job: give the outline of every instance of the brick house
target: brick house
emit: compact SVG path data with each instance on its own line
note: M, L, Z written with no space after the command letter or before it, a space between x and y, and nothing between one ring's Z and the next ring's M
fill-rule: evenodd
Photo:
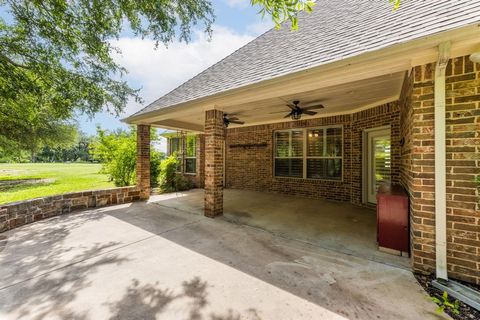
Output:
M149 126L178 130L179 134L169 137L169 151L180 151L183 165L178 169L205 190L205 216L214 217L223 213L223 188L247 189L349 202L361 206L374 207L376 187L382 182L400 183L407 191L410 199L410 255L412 270L436 273L439 278L453 277L480 285L480 218L478 189L475 179L480 175L480 2L472 1L403 1L399 11L393 11L386 1L326 1L318 1L314 13L300 15L298 32L291 32L286 25L280 30L270 30L129 118L126 122L138 125L138 184L148 198ZM245 124L234 124L236 117ZM295 109L296 100L302 111Z

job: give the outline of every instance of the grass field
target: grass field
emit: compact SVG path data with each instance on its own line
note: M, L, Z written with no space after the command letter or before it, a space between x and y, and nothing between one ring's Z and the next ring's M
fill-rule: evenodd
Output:
M113 182L108 181L108 176L100 173L101 164L80 164L74 163L70 164L56 163L35 163L33 164L0 164L0 181L5 180L34 179L47 179L47 181L37 184L19 185L0 190L0 203L5 203L51 195L78 191L100 189L114 187Z

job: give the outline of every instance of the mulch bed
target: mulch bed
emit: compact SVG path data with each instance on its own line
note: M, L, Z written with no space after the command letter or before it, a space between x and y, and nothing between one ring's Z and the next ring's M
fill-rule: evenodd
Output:
M445 308L445 312L455 320L475 320L480 319L480 311L473 308L467 305L460 301L459 302L459 308L460 314L458 315L453 314L450 310L446 309ZM434 280L433 274L429 276L415 273L414 275L419 283L430 296L435 296L440 299L443 293L442 291L432 286L431 281ZM473 288L479 290L479 286L471 285L473 284L466 283L456 280L456 281ZM449 297L451 300L453 298Z

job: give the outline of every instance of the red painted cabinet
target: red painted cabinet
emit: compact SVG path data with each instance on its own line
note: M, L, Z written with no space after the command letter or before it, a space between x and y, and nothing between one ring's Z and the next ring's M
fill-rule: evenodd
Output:
M403 255L408 254L409 250L409 233L408 196L405 190L399 185L383 185L379 187L377 195L377 239L380 250L385 249Z

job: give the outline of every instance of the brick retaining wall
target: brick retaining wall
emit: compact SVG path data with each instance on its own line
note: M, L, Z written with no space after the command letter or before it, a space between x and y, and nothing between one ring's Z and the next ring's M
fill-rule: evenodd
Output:
M114 188L110 189L69 193L63 194L4 204L0 204L0 232L2 232L13 229L17 227L43 219L71 212L75 210L100 207L131 202L140 200L140 192L135 185L130 187Z

